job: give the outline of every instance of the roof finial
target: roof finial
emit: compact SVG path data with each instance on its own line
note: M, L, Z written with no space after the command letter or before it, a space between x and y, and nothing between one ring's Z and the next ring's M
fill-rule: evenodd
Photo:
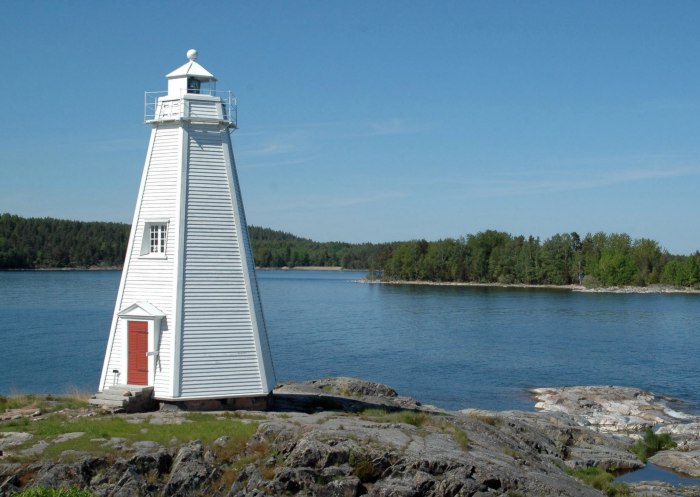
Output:
M190 61L194 61L197 59L198 53L196 49L191 49L187 51L187 56Z

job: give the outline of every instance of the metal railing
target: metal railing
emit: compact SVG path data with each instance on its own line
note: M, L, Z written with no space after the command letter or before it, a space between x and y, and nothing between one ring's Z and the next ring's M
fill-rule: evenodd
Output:
M237 97L229 90L219 91L207 89L203 89L198 93L189 93L184 90L181 93L180 97L168 97L168 91L150 92L145 92L144 97L144 123L151 123L157 121L168 121L177 120L190 117L185 115L185 107L184 103L186 95L206 95L220 98L222 106L223 120L232 124L234 128L237 127Z

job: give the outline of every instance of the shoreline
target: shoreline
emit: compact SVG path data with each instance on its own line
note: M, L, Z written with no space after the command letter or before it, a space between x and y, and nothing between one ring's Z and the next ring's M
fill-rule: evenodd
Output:
M268 271L272 270L291 271L326 271L349 272L363 272L367 270L362 270L346 269L340 266L296 266L290 267L286 266L280 267L256 267L256 271Z
M95 494L162 495L279 495L306 488L320 495L430 495L441 497L455 495L454 489L468 488L468 495L529 495L582 497L603 494L593 491L591 482L580 474L582 468L597 468L595 474L611 480L619 473L625 473L625 495L663 497L700 495L700 473L696 461L700 446L697 430L700 418L669 408L669 399L634 387L598 386L545 387L529 390L538 397L536 411L445 410L400 394L390 386L347 376L277 384L265 411L219 410L190 412L173 407L146 412L85 405L71 398L29 399L1 412L0 423L14 427L0 434L0 495L49 482L54 486L80 486ZM658 447L640 444L641 435L651 428L666 440ZM46 426L59 416L72 421L46 434L27 425ZM106 431L115 418L131 427L116 437ZM245 470L232 465L244 462Z
M536 289L566 291L584 293L602 293L635 294L700 294L700 290L692 288L678 288L667 285L651 285L647 287L631 286L613 287L588 288L581 285L546 285L524 284L483 283L475 282L438 282L428 281L406 280L385 281L381 280L371 280L364 278L355 282L370 284L400 285L433 286L471 287L478 288L519 289Z
M656 284L645 287L637 286L609 287L600 287L588 288L582 285L524 284L512 284L481 282L451 282L408 280L396 280L388 281L377 279L360 278L354 282L369 284L431 286L441 286L510 289L533 289L567 291L582 293L642 294L678 294L695 295L700 294L700 289L690 288L679 288L668 285ZM123 267L115 266L102 267L94 266L77 268L70 267L62 268L2 268L0 272L68 272L91 271L122 271ZM365 272L368 270L356 269L347 269L340 266L302 266L288 267L256 267L256 271L320 271L343 272Z

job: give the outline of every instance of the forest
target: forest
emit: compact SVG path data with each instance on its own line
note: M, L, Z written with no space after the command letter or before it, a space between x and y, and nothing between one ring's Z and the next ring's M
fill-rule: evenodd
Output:
M354 244L342 242L317 242L287 233L266 228L250 226L249 230L255 261L258 267L272 268L277 267L307 267L311 266L332 267L341 267L345 269L369 269L375 271L381 270L386 262L391 256L393 249L398 243L374 244L370 243Z
M49 218L26 218L6 213L0 216L0 269L67 268L113 267L122 266L129 236L130 226L122 223L72 221Z
M250 226L249 230L256 266L265 268L318 266L369 270L370 275L390 280L548 285L582 284L590 287L663 284L700 288L700 251L688 256L671 255L653 239L632 239L628 234L589 233L582 237L575 232L554 235L543 241L531 236L514 236L504 232L489 230L457 238L436 241L416 240L403 242L354 244L342 242L318 242L268 228ZM131 226L121 223L72 221L49 218L25 218L7 213L0 215L0 269L102 268L119 267L123 264Z
M6 213L0 216L0 269L35 269L121 267L124 261L131 225L120 223L71 221L51 218L26 218ZM348 269L380 268L390 255L393 244L354 244L338 242L320 243L275 230L250 226L249 229L256 265L260 267L289 267L310 266L341 267Z
M465 282L514 284L555 285L581 284L589 287L666 284L682 287L700 287L700 251L690 256L675 256L662 249L656 241L642 238L633 240L626 234L586 234L582 239L576 232L554 235L543 242L538 238L511 235L504 232L489 230L465 237L429 242L422 240L397 244L383 267L385 280Z

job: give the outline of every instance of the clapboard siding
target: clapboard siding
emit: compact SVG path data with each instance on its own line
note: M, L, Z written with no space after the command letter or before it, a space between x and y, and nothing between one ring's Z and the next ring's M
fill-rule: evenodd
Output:
M195 99L189 98L187 102L189 106L189 117L200 118L221 119L221 104L214 101L200 101Z
M174 260L179 228L177 202L180 167L180 136L183 130L178 126L172 125L153 128L153 144L150 156L145 164L143 189L138 198L136 208L137 214L135 227L132 231L131 251L122 276L124 280L123 291L117 301L117 311L136 302L146 300L168 316L161 323L159 354L155 374L155 390L157 394L172 395L172 368L169 351L172 346L172 336L175 275ZM146 222L168 220L166 258L144 257L140 255L144 235L149 236L145 231ZM125 337L123 320L118 318L107 370L121 369L126 347L122 342ZM126 382L126 372L122 371L121 381Z
M185 234L181 376L181 396L185 398L234 396L264 393L260 375L253 325L250 315L252 311L248 295L249 282L246 277L240 252L239 227L235 222L234 203L229 186L230 171L224 155L229 153L226 132L198 130L190 132L189 148L188 191L186 202L187 230Z
M233 177L233 184L236 200L236 205L239 215L241 227L239 232L241 239L241 245L245 251L246 269L249 275L250 287L250 292L252 296L253 309L257 326L258 333L257 337L258 341L259 359L262 363L267 384L266 388L271 391L274 386L275 380L275 375L267 333L259 290L255 273L255 264L247 224L239 182L232 152L231 155L231 169ZM231 151L231 146L230 135L225 138Z
M255 276L253 260L228 130L216 122L223 117L221 100L195 95L186 99L182 120L173 123L155 122L137 203L125 268L123 272L103 375L102 389L110 383L104 371L124 368L126 356L126 321L117 318L117 312L144 300L166 315L161 321L155 377L155 397L168 400L266 395L275 383ZM166 253L141 255L147 222L166 222L168 226ZM120 381L125 381L125 369Z

